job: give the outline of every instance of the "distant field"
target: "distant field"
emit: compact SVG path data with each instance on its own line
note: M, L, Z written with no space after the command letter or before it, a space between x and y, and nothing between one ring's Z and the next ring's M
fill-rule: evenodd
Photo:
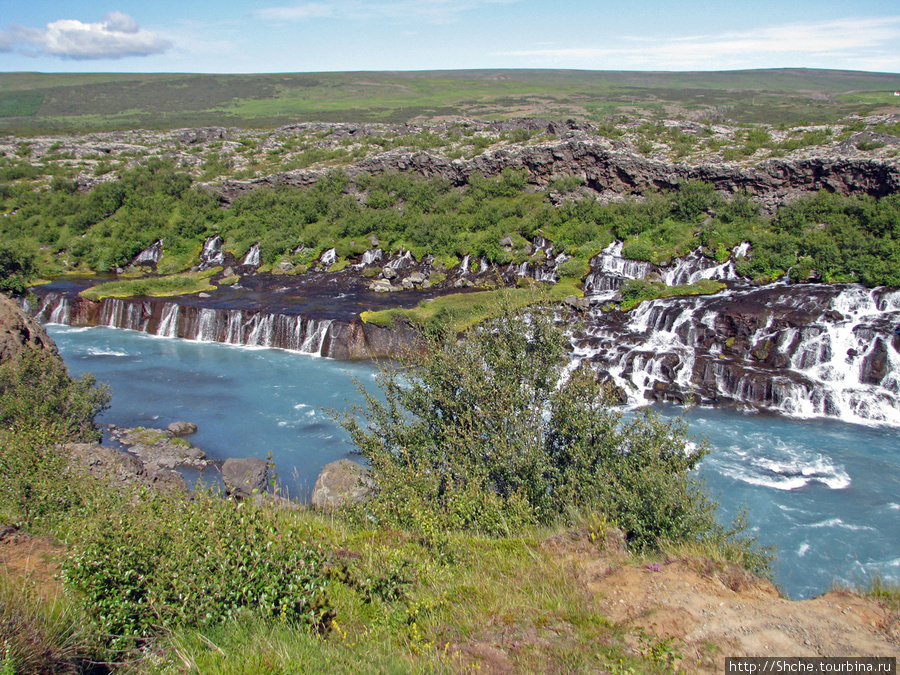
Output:
M0 73L0 132L30 134L52 131L73 131L200 126L274 127L293 122L423 122L450 117L489 119L526 116L585 119L601 123L613 115L628 114L654 118L677 117L785 124L834 121L852 113L900 112L900 98L892 95L900 86L899 74L796 69L679 73L540 70L500 70L278 74L253 75Z

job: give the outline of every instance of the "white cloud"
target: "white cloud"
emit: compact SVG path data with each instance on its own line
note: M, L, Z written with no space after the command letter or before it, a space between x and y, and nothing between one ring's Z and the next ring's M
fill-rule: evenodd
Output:
M370 20L382 18L401 20L415 19L441 23L452 21L460 13L489 4L512 4L520 0L390 0L386 2L382 0L330 0L326 2L314 2L264 8L254 11L253 15L259 18L278 21L299 21L318 18L332 18Z
M258 10L254 13L257 17L270 20L285 21L294 21L333 16L335 11L333 6L322 3L310 3L308 4L291 6L287 7L275 7L265 8Z
M17 50L30 56L47 55L79 60L96 59L114 59L163 53L172 47L171 43L161 38L157 34L140 28L137 22L130 15L115 11L104 15L99 23L83 23L77 20L65 19L52 22L46 25L46 30L42 30L12 25L7 33L0 32L0 50L10 51Z
M798 61L822 60L837 56L846 62L849 51L852 64L873 62L900 67L900 58L885 58L885 53L897 53L892 43L900 39L900 16L878 18L850 18L843 20L801 24L797 23L763 27L755 30L724 33L717 35L684 37L650 40L646 38L626 37L628 47L596 47L518 50L503 52L495 55L535 58L547 61L577 61L599 67L674 69L715 69L760 67L760 63L777 59L784 65L795 65Z

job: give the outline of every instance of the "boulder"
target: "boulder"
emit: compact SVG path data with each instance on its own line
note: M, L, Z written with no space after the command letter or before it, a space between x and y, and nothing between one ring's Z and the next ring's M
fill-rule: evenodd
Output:
M582 312L588 310L590 305L588 298L571 295L564 298L564 303L568 306Z
M325 466L317 479L312 493L311 502L314 507L325 510L333 510L352 504L364 502L372 496L375 486L375 482L367 468L355 462L345 459L341 459Z
M177 421L168 425L167 429L171 436L181 436L193 434L197 431L197 425L193 423L184 421Z
M385 292L390 292L393 288L389 280L383 279L376 279L370 284L369 289L373 291L382 293Z
M418 285L422 284L426 281L427 277L421 272L413 272L406 278L413 284Z
M36 320L22 312L13 300L0 293L0 362L16 358L25 351L33 351L44 350L52 354L57 354L56 346L43 328Z
M226 493L237 498L249 498L265 492L267 487L269 464L264 458L228 458L222 466L222 478L225 485Z
M384 279L390 280L396 278L398 274L397 270L391 267L385 266L382 270L382 275Z

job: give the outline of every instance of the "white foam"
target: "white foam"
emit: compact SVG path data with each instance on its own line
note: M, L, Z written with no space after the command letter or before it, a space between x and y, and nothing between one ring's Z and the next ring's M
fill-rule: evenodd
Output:
M86 352L87 355L92 356L116 356L123 357L128 356L127 352L105 348L96 347L94 348L89 348Z

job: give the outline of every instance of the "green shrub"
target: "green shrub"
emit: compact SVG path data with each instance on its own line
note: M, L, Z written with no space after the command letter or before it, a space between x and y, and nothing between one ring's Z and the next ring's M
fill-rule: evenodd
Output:
M4 362L0 367L0 425L17 433L30 429L44 429L55 433L57 437L67 440L95 440L99 438L99 433L94 423L94 417L108 407L110 395L106 385L98 386L93 376L85 375L79 380L72 380L60 358L44 350L24 351L18 358Z
M188 502L159 495L139 502L134 508L100 514L92 523L93 527L64 567L64 577L70 587L83 596L86 608L102 633L123 638L136 638L154 635L162 628L181 626L207 626L233 620L244 611L305 627L319 629L327 619L329 609L326 593L327 582L322 555L307 541L309 532L285 514L283 519L276 510L244 502L238 503L213 495L202 495Z
M427 348L409 355L403 363L409 370L382 369L379 380L384 401L365 391L366 406L341 418L362 454L369 458L378 483L378 494L368 508L380 521L414 529L435 540L444 529L469 529L502 535L528 523L548 523L564 519L574 512L600 511L623 527L636 547L654 546L661 539L700 538L713 527L714 504L689 474L706 451L684 452L689 440L683 422L666 423L647 411L627 421L612 405L605 389L590 370L583 367L563 378L569 343L548 313L506 310L486 326L469 331L463 339L432 338Z

